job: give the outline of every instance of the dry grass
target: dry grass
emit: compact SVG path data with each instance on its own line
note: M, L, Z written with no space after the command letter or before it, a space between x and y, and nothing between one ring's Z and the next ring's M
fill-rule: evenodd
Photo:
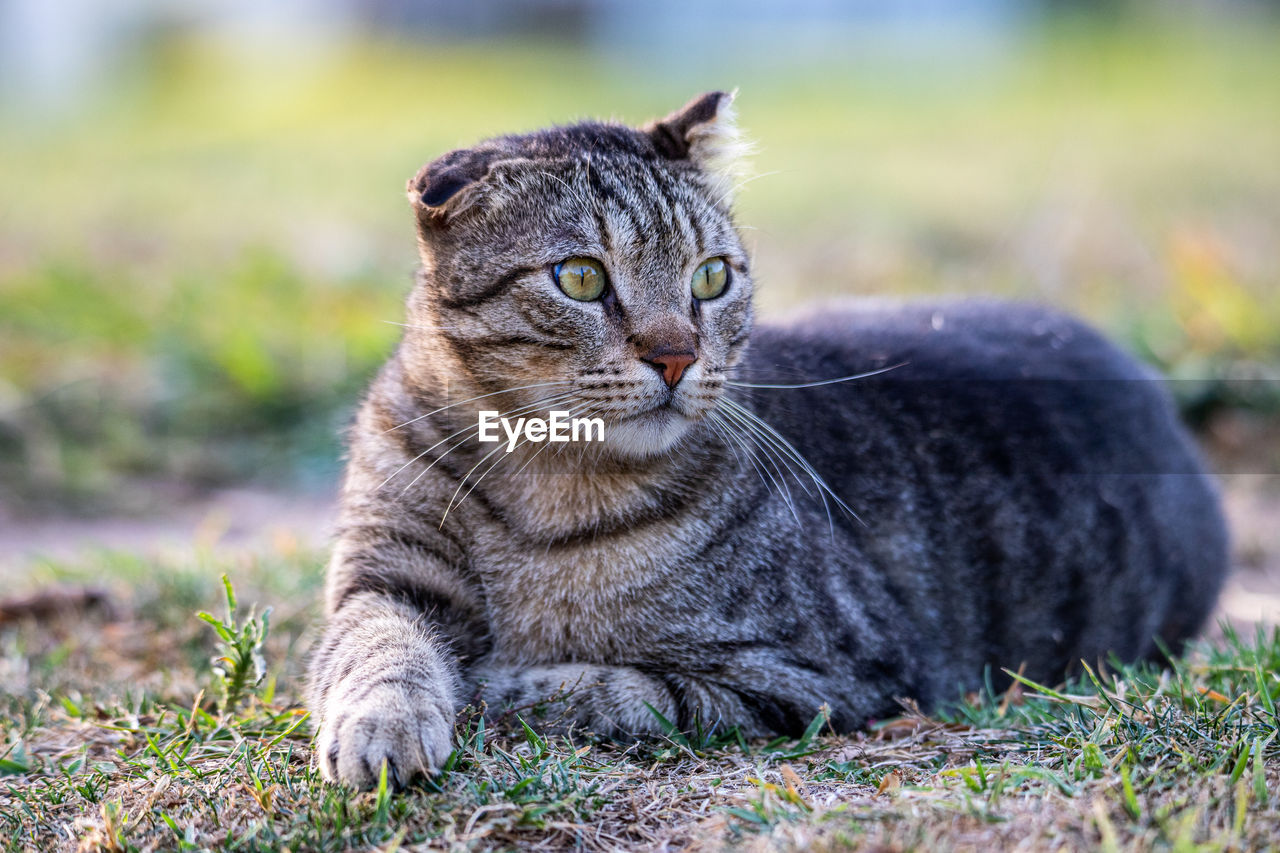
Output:
M732 730L625 745L579 737L545 740L523 729L496 731L477 714L464 719L446 772L401 794L355 793L322 785L313 766L305 714L296 701L318 577L316 557L300 554L231 566L242 600L222 642L193 611L219 608L218 565L157 565L115 556L85 566L45 566L43 579L77 583L92 577L111 592L111 599L62 597L69 611L34 621L9 612L0 626L0 703L0 837L10 850L337 850L353 848L550 849L993 849L1008 848L1245 850L1267 847L1280 823L1280 746L1276 742L1280 631L1247 643L1230 634L1175 661L1172 667L1106 667L1056 690L1025 684L998 696L984 690L931 717L904 705L904 716L844 738L823 730L821 718L802 739L744 743ZM273 604L270 635L258 645L245 604L250 599ZM265 653L267 676L256 683L252 657ZM221 656L225 677L211 672L210 654ZM226 695L238 672L242 696Z

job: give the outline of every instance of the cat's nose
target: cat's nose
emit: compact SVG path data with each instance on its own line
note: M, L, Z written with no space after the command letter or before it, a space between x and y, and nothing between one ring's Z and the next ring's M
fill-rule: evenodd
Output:
M696 355L690 352L655 352L641 356L641 359L660 373L664 381L669 388L674 388L679 382L687 368L696 361Z

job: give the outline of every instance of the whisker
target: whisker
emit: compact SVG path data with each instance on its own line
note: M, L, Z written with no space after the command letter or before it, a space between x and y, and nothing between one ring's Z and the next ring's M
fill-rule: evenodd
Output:
M743 425L750 431L759 436L766 444L770 448L778 454L787 469L807 495L812 494L801 478L796 475L788 460L791 456L786 447L781 444L775 438L747 419Z
M760 384L726 381L727 385L744 388L771 389L798 389L822 386L866 378L882 374L910 364L905 361L894 365L863 373L827 380L798 384Z
M732 409L736 410L743 416L754 422L774 436L794 459L808 474L820 491L824 492L852 517L866 527L866 522L843 501L792 444L774 428L761 418L734 401L726 398L724 402Z
M560 380L552 382L533 384L513 387L480 395L444 406L388 429L383 432L390 432L457 406L505 393L533 388L557 386L569 384L571 380Z
M758 454L752 449L755 444L754 440L749 435L733 433L733 425L726 420L725 425L731 436L747 455L748 460L765 486L768 491L776 491L785 501L786 497L781 489L777 488L777 482L767 468L758 463Z
M491 456L497 451L504 448L501 442L472 467L462 479L450 500L440 522L442 527L449 513L455 506L454 501L470 476ZM528 443L531 440L527 436L516 444L513 448L498 459L478 477L468 490L456 504L460 506L486 476L490 473L516 449ZM584 403L570 409L567 414L571 417L587 405ZM543 445L551 443L548 438Z
M717 412L712 411L708 413L706 422L709 428L717 434L721 440L722 444L733 454L735 461L740 467L742 458L738 455L738 450L735 444L731 442L721 425Z
M758 173L745 178L732 186L727 190L716 200L715 205L717 207L721 206L725 201L735 196L739 190L753 182L762 178L782 174L782 170L777 170L768 172Z
M720 413L713 411L709 413L709 423L719 434L733 453L740 466L742 458L738 456L738 448L742 449L747 455L747 460L755 470L762 483L768 490L769 484L755 459L755 454L746 443L734 433L732 424L723 418Z
M534 459L544 451L552 442L547 441L532 454L517 471L513 473L512 477L513 479L518 476L532 463Z
M446 456L465 444L473 436L464 434L471 433L478 434L480 426L476 424L464 428L442 439L429 447L407 462L389 476L379 487L380 489L411 465L419 461L437 447L459 436L463 437L429 464L410 481L401 492L403 496L417 481ZM510 412L502 413L504 417L517 416L541 403L519 408Z
M822 484L817 474L797 450L753 413L743 410L744 415L759 423L768 430L764 436L781 456L789 456L797 462L814 483L828 521L829 534L834 542L834 523ZM801 478L787 465L788 469L801 485L807 495L811 494ZM776 438L771 437L768 433L772 433Z
M407 462L389 476L377 489L382 488L404 470L427 455L430 451L452 439L465 433L474 432L479 433L479 423L464 428L440 440ZM543 405L552 405L561 400L573 396L573 390L547 397L510 411L499 413L501 417L510 417L526 413ZM466 442L470 437L465 437L432 462L407 485L401 494L405 493L410 488L438 462Z
M548 171L541 171L538 174L551 178L565 187L578 203L582 205L585 211L590 211L594 209L594 205L586 198L582 195L580 191L558 176Z
M442 517L439 527L442 528L453 505L467 480L476 469L496 453L503 451L503 442L498 442L495 447L486 454L467 472L459 483L453 494L450 498L445 511Z
M764 469L766 473L778 488L779 493L798 524L803 527L802 523L795 508L794 499L786 482L786 475L778 463L776 452L772 451L767 444L760 441L759 437L747 422L731 410L726 410L725 415L739 424L743 429L744 437L749 438L764 454L762 461L769 466ZM776 480L770 470L770 466L777 474ZM795 476L788 465L787 472Z
M775 451L785 459L790 457L796 460L803 470L818 487L818 496L823 504L824 513L828 520L829 534L834 541L834 524L820 480L816 473L796 450L779 435L777 439L772 439L767 432L761 431L759 427L753 427L753 431L765 438L773 447ZM803 481L788 464L787 469L802 487L807 495L812 495ZM734 404L734 408L740 409L742 417L762 423L759 418Z
M451 331L457 331L461 327L454 325L428 325L414 324L388 320L381 320L382 323L408 329L414 329L430 331L442 330Z
M597 416L597 409L586 410L584 414L584 410L591 402L586 400L583 405L570 413L570 416L590 418ZM551 442L547 440L512 476L514 477L519 475ZM585 453L585 442L580 449L580 455L579 462L581 462L582 454Z

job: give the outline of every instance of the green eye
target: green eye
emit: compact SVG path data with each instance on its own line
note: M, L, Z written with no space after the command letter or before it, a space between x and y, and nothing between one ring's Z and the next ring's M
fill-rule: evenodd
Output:
M574 299L582 301L591 301L599 298L604 292L607 281L603 266L597 261L588 258L574 257L561 262L554 267L553 274L557 284L564 293Z
M728 268L723 258L717 257L706 261L698 267L693 276L691 286L693 296L700 300L708 300L720 296L726 288L729 278Z

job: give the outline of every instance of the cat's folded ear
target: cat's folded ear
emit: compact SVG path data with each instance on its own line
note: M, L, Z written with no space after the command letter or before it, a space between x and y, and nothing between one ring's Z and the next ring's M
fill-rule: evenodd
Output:
M408 197L423 227L441 226L476 200L476 187L487 172L494 158L494 152L475 149L459 149L450 152L423 166L407 185Z
M733 103L737 92L714 91L696 97L680 109L663 119L649 123L642 128L662 156L672 160L688 160L708 174L717 184L724 184L726 193L745 168L744 159L750 148L738 131Z

